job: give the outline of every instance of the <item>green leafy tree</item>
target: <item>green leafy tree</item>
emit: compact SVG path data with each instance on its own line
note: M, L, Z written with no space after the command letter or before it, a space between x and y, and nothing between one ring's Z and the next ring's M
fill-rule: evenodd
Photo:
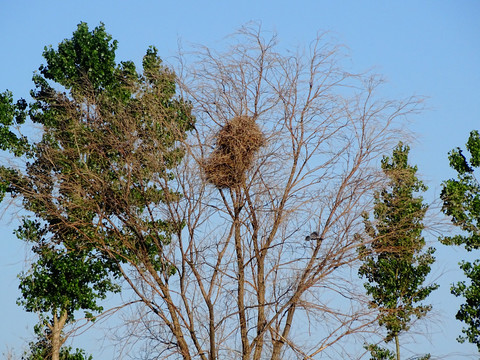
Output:
M68 251L63 247L53 245L45 242L43 238L39 223L25 219L22 225L17 232L17 237L34 243L33 251L39 257L29 270L20 274L20 289L23 297L18 300L18 304L24 307L27 311L39 314L41 320L36 332L39 337L38 341L32 345L32 359L38 359L40 353L47 359L67 359L70 353L68 349L62 352L61 348L67 338L63 331L66 325L75 321L75 312L82 309L85 313L85 317L94 320L93 312L103 312L103 307L97 304L97 300L106 298L108 292L118 292L121 288L113 282L113 276L118 274L114 263L106 259L97 257L94 252L82 250Z
M25 222L19 231L21 237L34 242L39 258L30 271L21 276L21 287L24 298L20 303L29 311L51 312L46 324L49 332L47 339L57 339L52 348L57 349L62 327L77 309L100 311L94 299L103 297L114 288L105 280L108 275L122 274L129 284L135 287L135 280L128 275L131 267L154 277L172 275L176 268L163 257L163 247L170 242L172 232L181 230L182 223L162 219L161 204L180 200L181 194L168 186L174 179L171 169L179 164L184 154L184 149L178 145L195 122L190 113L190 106L176 96L175 74L163 65L154 46L148 49L143 59L143 71L140 75L132 61L115 63L117 43L105 30L103 24L90 31L86 23L80 23L71 38L60 43L57 49L46 47L43 55L46 62L33 77L35 88L31 92L33 101L28 107L23 100L16 102L7 90L0 99L1 122L0 147L28 160L25 165L18 167L4 166L0 168L0 191L22 199L22 206L33 214L33 220ZM27 118L43 127L41 141L31 142L12 131ZM139 292L139 296L151 307L150 301Z
M480 136L478 131L474 130L470 134L466 147L469 153L469 159L465 156L460 148L456 148L449 153L450 166L457 172L457 178L444 181L441 196L443 203L443 212L451 218L452 223L459 227L464 233L448 237L444 237L440 239L446 245L463 245L468 252L480 249L480 183L477 176L480 165ZM465 335L458 338L460 342L468 341L476 345L480 352L480 261L476 260L472 262L462 261L459 266L464 272L469 281L462 281L452 286L451 291L455 296L465 298L465 303L461 305L455 317L467 325L461 332Z
M399 334L408 330L413 319L425 316L432 306L420 303L438 286L434 284L425 286L423 284L430 271L430 266L434 261L434 248L424 250L425 242L421 232L424 228L423 220L427 207L423 202L423 198L415 194L426 190L426 186L416 176L417 168L408 164L409 147L400 143L393 151L392 157L383 157L382 168L389 181L385 189L375 195L374 220L370 220L365 216L366 231L371 241L366 240L366 244L360 249L360 255L363 262L359 270L359 275L369 280L364 285L368 294L372 297L371 306L379 310L379 324L386 329L387 334L384 339L387 343L394 339L396 346L396 358L400 360ZM374 358L391 358L391 352L376 346L371 353ZM383 355L375 357L375 353Z

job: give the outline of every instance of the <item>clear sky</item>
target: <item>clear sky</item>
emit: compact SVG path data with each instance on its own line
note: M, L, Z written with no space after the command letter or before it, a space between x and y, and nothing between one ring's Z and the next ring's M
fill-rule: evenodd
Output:
M261 21L264 29L276 31L284 46L307 45L319 31L330 31L337 40L348 47L353 69L360 71L373 68L389 81L384 90L386 96L399 98L411 95L427 96L427 110L412 118L411 129L417 134L417 141L412 144L411 162L418 165L419 171L430 188L427 201L433 202L438 195L441 181L454 176L448 165L447 152L454 147L464 145L471 130L480 128L480 1L322 1L246 0L234 2L224 0L142 1L105 0L53 1L0 0L0 90L9 89L18 97L28 97L33 72L43 61L41 54L45 45L56 45L65 38L69 38L79 22L86 21L92 28L104 21L109 33L119 41L117 60L133 60L138 63L149 45L155 45L164 59L173 64L179 38L187 48L191 42L214 47L224 37L252 19ZM433 243L438 247L436 264L433 271L441 288L430 298L435 310L434 320L427 328L425 337L415 336L407 347L447 359L478 358L475 346L458 344L455 339L462 325L453 319L458 301L449 294L449 285L460 273L455 269L464 252ZM15 303L18 294L16 274L23 269L26 250L12 234L15 222L5 215L0 221L0 306L2 317L0 325L0 354L10 347L18 351L30 337L37 317L25 314ZM98 359L112 357L98 352L95 340L104 337L100 330L85 333L74 345L86 348Z

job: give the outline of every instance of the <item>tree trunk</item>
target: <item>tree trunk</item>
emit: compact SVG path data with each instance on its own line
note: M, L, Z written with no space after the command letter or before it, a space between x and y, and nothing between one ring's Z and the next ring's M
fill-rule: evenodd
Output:
M400 348L398 335L395 335L396 352L396 359L399 360L400 360Z
M237 301L238 311L239 317L240 333L242 345L242 359L246 360L250 358L250 349L247 332L247 324L244 299L245 295L245 279L244 266L243 249L240 230L240 206L236 205L235 207L234 230L234 235L235 247L237 258L238 273Z
M52 356L52 360L59 360L60 349L66 339L62 339L62 331L67 319L67 311L63 310L61 313L60 318L58 318L56 313L53 314L53 325L48 325L52 333L51 336Z

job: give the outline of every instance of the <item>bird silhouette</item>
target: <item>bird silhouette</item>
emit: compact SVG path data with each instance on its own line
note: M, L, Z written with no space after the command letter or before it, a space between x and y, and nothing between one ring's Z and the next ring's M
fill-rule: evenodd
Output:
M305 240L307 241L314 240L318 240L322 241L323 239L319 236L318 232L315 231L310 234L311 235L306 236Z

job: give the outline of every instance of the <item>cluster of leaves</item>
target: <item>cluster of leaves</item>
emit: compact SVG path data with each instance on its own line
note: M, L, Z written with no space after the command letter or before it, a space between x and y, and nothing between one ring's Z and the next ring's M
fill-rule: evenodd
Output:
M371 356L370 360L395 360L396 356L395 355L391 350L383 348L378 345L374 344L370 344L364 346L365 349L370 352Z
M466 146L471 158L467 159L460 148L456 148L449 153L450 166L457 172L457 178L444 181L441 196L443 203L443 212L450 217L452 222L465 233L441 238L442 243L449 245L463 245L467 251L479 250L480 246L480 183L475 174L480 165L480 133L475 130L470 133ZM468 325L462 331L465 336L460 336L458 340L462 342L466 340L477 345L480 352L480 261L476 260L472 262L463 261L460 266L470 282L461 281L451 287L451 291L453 295L465 298L465 303L461 305L455 317Z
M363 346L365 349L370 352L371 356L370 360L393 360L397 359L397 357L395 353L388 349L387 349L375 344L371 344ZM431 355L430 354L427 354L423 355L414 357L410 357L409 360L427 360L431 359Z
M366 214L365 219L365 227L371 241L367 240L365 245L360 248L360 256L363 262L359 270L359 275L366 278L368 282L364 284L368 294L372 297L371 306L380 310L379 324L387 330L385 341L398 340L398 334L408 330L413 319L423 317L431 309L431 305L424 305L420 303L434 290L439 286L435 284L424 286L425 280L430 271L430 266L434 261L434 248L429 248L424 251L425 243L422 233L424 226L422 220L427 209L422 197L415 194L426 190L426 186L416 176L417 168L408 164L409 147L401 143L394 149L392 158L385 157L382 162L382 168L389 180L387 187L375 196L374 221L370 221Z
M37 340L29 343L29 349L25 352L21 358L23 360L41 360L50 359L52 356L52 344L49 338L49 332L48 328L44 328L43 324L40 324L35 327L35 331L37 335ZM60 349L59 354L59 360L93 360L93 357L91 355L87 355L83 349L77 349L73 350L71 346L65 346Z
M2 125L0 128L0 149L4 151L9 151L18 156L27 152L29 147L27 138L24 136L18 136L10 130L10 127L16 127L25 123L27 115L26 111L27 107L27 102L23 99L19 99L18 101L14 102L12 93L8 90L3 93L0 93L0 124Z
M30 349L29 353L22 356L22 360L43 360L51 358L51 347L49 347L47 342L38 341L34 343L30 344ZM83 349L75 349L75 351L70 347L62 347L59 356L59 360L91 360L94 358L90 355L87 355Z
M97 312L103 311L102 307L97 304L97 299L105 299L108 292L120 292L120 286L111 281L112 274L116 276L115 265L108 259L96 257L93 252L84 250L68 251L46 243L41 239L36 239L32 235L38 236L38 224L26 219L17 234L19 238L30 241L34 240L33 252L38 255L38 259L27 272L20 274L20 289L24 297L17 302L28 311L38 313L57 313L58 318L62 312L68 313L68 320L74 320L74 312L81 309ZM86 316L92 318L92 313L87 311Z

